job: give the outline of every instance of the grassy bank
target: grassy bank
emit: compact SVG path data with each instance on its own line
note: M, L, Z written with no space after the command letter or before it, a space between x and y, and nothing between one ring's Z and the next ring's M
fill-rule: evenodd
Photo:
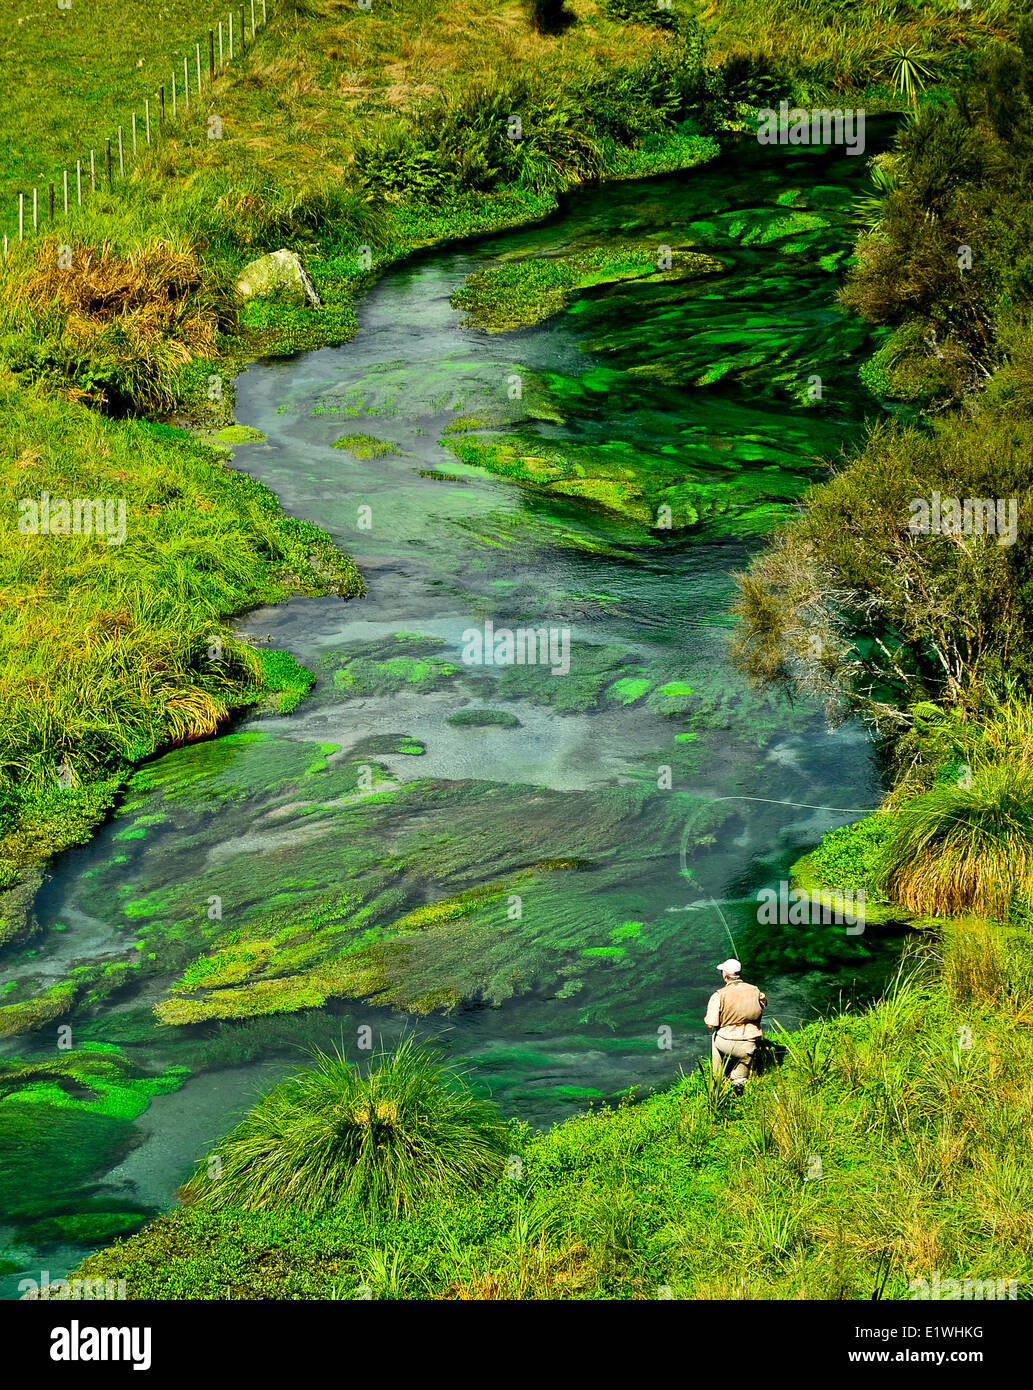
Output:
M538 1135L513 1126L495 1176L474 1191L425 1198L400 1215L344 1200L330 1213L303 1215L286 1199L259 1213L183 1207L83 1263L81 1274L126 1279L129 1298L692 1298L910 1299L922 1278L1016 1281L1019 1297L1028 1296L1033 1276L1032 1181L1020 1156L1033 1114L1033 1045L1028 1024L1032 964L1026 923L1006 928L968 917L946 926L940 943L925 939L885 1001L859 1015L819 1021L786 1038L782 1063L737 1098L695 1073L662 1095L574 1119Z
M82 840L105 813L132 766L159 748L209 736L225 726L234 710L300 678L280 654L258 652L234 637L225 624L230 617L260 602L275 602L291 592L357 594L362 586L356 571L317 528L284 518L268 489L224 468L225 451L169 426L106 419L85 407L15 383L0 376L0 412L5 426L0 477L0 588L4 596L0 633L0 889L23 888L0 900L0 941L26 926L26 895L34 886L33 868L55 851ZM124 510L124 536L33 533L18 526L46 493L57 531L59 501L85 497L116 500Z

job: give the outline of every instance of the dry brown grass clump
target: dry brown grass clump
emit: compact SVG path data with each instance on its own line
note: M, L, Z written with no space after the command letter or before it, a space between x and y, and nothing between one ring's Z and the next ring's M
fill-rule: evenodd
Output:
M15 330L32 330L43 343L52 374L72 396L96 404L132 403L136 407L168 408L175 402L175 373L194 357L216 357L220 325L228 321L233 308L211 275L203 272L197 247L153 238L134 251L119 252L110 243L65 245L51 235L39 239L17 273L8 275L0 288L0 319Z

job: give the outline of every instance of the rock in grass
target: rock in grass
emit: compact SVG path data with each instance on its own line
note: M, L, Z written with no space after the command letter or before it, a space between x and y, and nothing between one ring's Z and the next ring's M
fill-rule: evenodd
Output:
M237 279L236 290L241 299L247 300L253 297L269 298L302 306L308 303L316 307L320 306L319 297L297 254L284 248L261 257L244 267Z

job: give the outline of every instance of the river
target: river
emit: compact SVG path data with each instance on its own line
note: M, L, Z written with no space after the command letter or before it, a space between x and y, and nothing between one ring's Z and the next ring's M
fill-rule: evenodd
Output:
M1 1215L3 1293L12 1297L24 1274L59 1273L105 1237L165 1205L192 1165L261 1091L315 1046L340 1046L359 1061L409 1028L434 1039L504 1111L543 1126L635 1086L641 1094L693 1067L707 1044L701 1017L721 959L738 953L784 1027L878 990L895 964L894 942L757 923L757 897L826 832L879 800L879 770L864 730L852 721L828 732L819 711L749 691L727 661L733 579L802 490L878 409L855 375L872 340L833 304L864 160L742 142L714 164L668 178L577 192L548 223L416 256L388 272L358 303L358 332L346 346L253 365L236 382L236 419L265 437L235 449L232 466L266 482L289 514L318 523L358 562L369 591L359 600L302 597L249 614L238 626L258 644L285 649L319 676L315 691L290 714L253 713L222 738L172 751L140 768L118 813L89 844L58 859L36 901L42 934L4 959L4 977L48 985L80 965L134 966L128 982L71 1017L71 1042L113 1068L97 1095L29 1089L19 1110L52 1111L84 1153L57 1172L22 1158L17 1198ZM529 257L573 257L618 243L675 249L675 273L577 289L561 312L530 326L493 334L469 325L449 300L474 273ZM552 632L550 664L471 663L471 635L486 628ZM595 504L628 491L694 508L695 526L665 529ZM479 465L500 444L542 471L538 487L501 477ZM6 1056L54 1058L54 1027L4 1042ZM721 262L715 274L677 276L678 256L687 245Z

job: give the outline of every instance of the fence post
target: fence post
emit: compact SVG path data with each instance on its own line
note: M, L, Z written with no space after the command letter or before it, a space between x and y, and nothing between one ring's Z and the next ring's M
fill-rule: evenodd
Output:
M245 10L243 4L240 7L240 55L242 59L246 56L246 33Z
M177 114L177 99L176 74L173 70L171 84L172 106L172 113L174 120Z
M81 160L77 160L76 165L77 203L80 207L82 204L82 179Z
M90 157L91 191L96 191L95 151L91 149Z
M228 16L228 60L232 63L234 56L233 27L233 16L231 11Z
M266 5L266 0L262 0L263 27L267 23Z
M165 122L165 87L163 83L159 89L159 130L163 130Z
M33 188L33 230L34 234L38 233L38 188Z
M201 52L200 43L195 44L196 54L196 89L199 99L201 94L202 86L201 57Z
M188 59L185 55L184 60L184 100L185 110L189 110L189 64Z
M250 0L251 23L252 41L254 41L256 27L255 0Z
M123 129L121 125L118 128L118 142L119 164L120 179L124 179L124 158L123 135Z
M209 81L214 83L215 73L214 44L214 30L209 27L208 36L208 53Z
M19 219L19 241L24 241L24 193L19 193L18 197Z
M48 188L48 221L53 225L55 218L55 202L54 183L49 181Z
M145 119L146 141L148 147L151 143L150 130L149 105L149 99L145 99Z
M137 154L137 117L135 111L132 114L132 146L134 161L135 161Z
M105 137L105 174L109 192L113 192L111 141L110 137Z
M66 168L63 172L63 202L64 214L67 218L69 211L68 172Z

